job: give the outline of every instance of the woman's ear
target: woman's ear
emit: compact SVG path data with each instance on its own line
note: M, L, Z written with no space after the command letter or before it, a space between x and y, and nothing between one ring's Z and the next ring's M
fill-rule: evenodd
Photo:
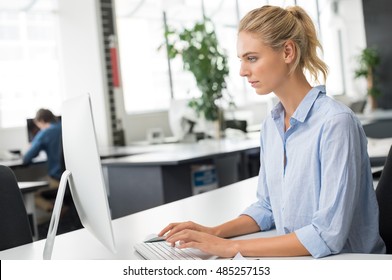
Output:
M284 59L285 63L289 64L295 60L296 52L296 47L293 41L291 40L289 40L285 42L284 47L283 53L284 55Z

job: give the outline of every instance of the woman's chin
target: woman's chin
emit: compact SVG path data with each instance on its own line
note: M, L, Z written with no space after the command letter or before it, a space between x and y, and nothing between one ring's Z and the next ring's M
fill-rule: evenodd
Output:
M267 95L273 91L264 90L260 89L256 89L256 93L259 95Z

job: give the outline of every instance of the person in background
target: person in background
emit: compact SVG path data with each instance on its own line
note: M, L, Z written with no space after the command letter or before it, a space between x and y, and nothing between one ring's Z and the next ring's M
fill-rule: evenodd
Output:
M34 122L40 130L33 139L30 147L23 157L23 164L30 164L35 157L38 156L41 151L45 152L47 156L49 186L52 190L58 188L61 176L64 170L61 141L62 137L61 122L57 120L57 119L51 111L47 109L39 109L35 115ZM53 202L41 196L47 190L42 190L36 193L36 205L49 212L53 209Z
M385 253L385 245L379 234L378 206L373 186L370 162L367 151L367 140L360 122L349 108L327 96L325 86L311 86L305 73L316 82L320 73L326 80L327 66L317 55L317 48L321 48L313 22L306 12L299 6L284 8L267 5L251 11L240 21L238 35L237 52L241 62L240 75L246 78L257 94L264 95L274 92L280 101L262 124L260 142L260 165L257 196L258 201L248 207L240 216L220 225L212 227L203 226L193 222L173 222L160 231L159 236L165 236L166 241L181 248L196 248L208 253L223 257L232 257L239 253L245 256L296 256L311 255L316 258L342 253ZM265 231L276 228L277 236L244 240L231 240L225 238L261 231Z

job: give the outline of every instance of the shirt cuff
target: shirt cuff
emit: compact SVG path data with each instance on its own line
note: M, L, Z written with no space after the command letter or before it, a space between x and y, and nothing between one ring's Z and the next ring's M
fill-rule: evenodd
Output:
M268 214L268 212L267 211L263 211L258 207L252 205L245 209L245 211L240 215L245 215L249 216L253 219L255 220L261 230L264 231L272 229L274 225L272 217L272 214Z
M297 237L302 244L309 252L314 258L319 258L333 254L329 248L324 241L320 236L312 225L308 225L295 231L295 233Z

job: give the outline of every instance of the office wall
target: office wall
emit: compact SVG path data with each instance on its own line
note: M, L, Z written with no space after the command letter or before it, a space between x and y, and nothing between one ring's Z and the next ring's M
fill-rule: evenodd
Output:
M27 150L28 146L28 142L27 129L26 127L14 127L12 128L1 128L0 131L0 154L4 151L13 150L20 150L24 151Z
M392 22L392 4L390 0L363 0L363 6L365 26L367 46L372 47L376 47L379 49L381 60L381 64L379 69L380 79L380 89L382 92L382 96L378 98L379 107L385 109L392 109L392 47L391 49L392 41L392 34L391 30Z
M147 139L146 136L149 129L154 128L162 128L165 137L172 136L172 133L170 129L168 118L168 111L162 111L158 112L142 114L126 115L125 128L124 126L126 137L126 143L129 144L136 141L142 141Z
M106 78L106 68L104 64L104 53L102 44L101 19L98 0L58 0L60 44L60 56L64 79L64 94L67 98L90 92L92 102L93 112L99 146L107 146L112 144L112 135L109 122L108 93Z

